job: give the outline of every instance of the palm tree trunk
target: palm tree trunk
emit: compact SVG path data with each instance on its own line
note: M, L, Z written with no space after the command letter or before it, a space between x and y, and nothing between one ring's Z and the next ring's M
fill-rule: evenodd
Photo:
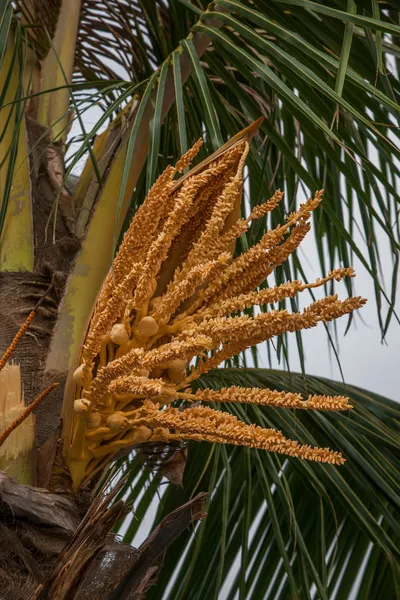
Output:
M60 150L56 144L51 144L45 133L46 129L31 119L27 119L32 195L33 222L35 249L34 271L11 271L0 273L0 325L0 353L3 353L10 344L14 336L30 312L52 284L48 293L26 335L22 338L13 355L13 359L21 366L25 402L28 406L46 386L43 376L44 368L59 304L67 276L81 243L74 233L74 216L71 210L71 200L65 192L60 196L54 224L52 209L56 202L58 191L55 185L54 172L56 168L62 168L63 162ZM37 446L41 447L57 428L59 420L62 391L57 396L53 395L51 401L51 409L44 404L39 406L35 412L36 416ZM47 374L46 379L52 378Z
M46 386L52 374L43 375L52 332L68 273L80 244L74 233L74 219L70 209L70 199L65 193L61 195L55 220L48 220L57 197L55 174L56 169L63 169L62 155L58 145L50 143L45 128L27 117L29 160L32 199L33 235L35 243L35 259L32 271L8 271L0 273L0 356L9 347L15 335L39 300L46 295L31 325L14 350L12 359L20 366L24 401L28 406ZM51 569L60 552L71 537L85 511L85 505L77 506L76 500L27 487L12 481L4 473L1 485L1 514L0 537L8 549L7 556L2 557L0 572L0 597L12 600L32 598L35 590ZM16 479L36 485L41 482L37 472L37 452L58 428L62 401L61 385L58 391L35 409L36 431L36 446L32 449L29 459L31 473L27 473L25 460L23 472L11 471ZM64 521L64 526L51 522L57 510L61 515L66 510L72 517ZM43 243L48 229L47 242ZM51 497L51 507L47 504ZM42 506L43 510L34 511Z

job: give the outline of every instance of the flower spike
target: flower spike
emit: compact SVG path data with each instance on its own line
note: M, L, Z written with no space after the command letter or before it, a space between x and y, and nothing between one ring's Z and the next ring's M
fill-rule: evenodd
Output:
M253 129L249 128L212 156L175 181L175 173L184 171L200 149L201 140L173 167L168 167L155 183L131 223L99 295L81 353L80 365L74 374L76 393L70 403L74 424L65 461L76 489L121 449L149 442L167 442L171 440L193 440L248 446L303 459L341 465L345 459L340 453L326 448L314 448L286 438L281 432L244 423L229 413L211 408L209 403L246 403L268 408L335 411L352 409L347 397L308 396L265 389L233 387L192 391L192 382L208 371L250 347L284 333L300 331L340 317L362 307L366 300L357 297L340 300L336 294L313 302L301 312L278 310L275 305L306 290L354 276L353 268L339 268L314 282L305 284L298 280L271 287L258 288L272 272L294 252L310 229L310 217L322 200L321 190L287 217L283 224L266 232L259 242L233 259L234 244L253 220L262 218L277 206L283 195L278 189L268 201L253 208L249 216L235 221L232 216L239 214L243 183L243 170ZM249 317L244 311L255 306L272 306L271 310Z

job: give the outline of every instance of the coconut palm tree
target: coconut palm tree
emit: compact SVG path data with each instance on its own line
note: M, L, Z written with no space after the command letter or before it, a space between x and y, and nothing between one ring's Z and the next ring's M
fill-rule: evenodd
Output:
M400 237L398 228L399 10L398 2L285 0L261 1L220 0L209 5L182 0L166 2L117 0L1 1L0 6L0 267L1 437L1 534L6 548L0 568L2 598L140 598L196 600L201 597L257 600L263 598L394 598L400 595L398 457L399 408L396 402L355 387L305 374L300 330L322 320L326 322L362 306L362 299L314 301L305 316L298 311L294 292L310 290L353 274L348 268L356 259L373 279L377 314L382 335L399 322L395 309ZM277 335L276 351L269 341L267 350L287 359L287 335L295 336L304 373L258 368L255 345L270 339ZM307 231L312 212L317 257L326 279L310 285L295 249ZM388 290L381 272L379 236L386 238L393 257L393 276ZM254 273L262 258L252 247L273 251L284 237L287 251L271 254L265 271ZM129 545L144 522L153 532L136 553ZM190 184L212 201L191 213ZM263 312L272 301L293 313ZM220 414L203 404L227 402ZM286 411L282 407L327 409L334 411ZM299 196L313 196L306 208L297 206ZM192 371L181 361L198 356ZM290 232L279 227L290 212ZM276 288L263 280L273 270ZM285 436L271 442L271 429ZM267 229L282 237L271 242ZM168 408L155 409L149 397ZM343 279L351 296L352 278ZM163 476L176 485L159 485ZM135 513L121 522L132 504ZM249 316L230 320L233 312Z

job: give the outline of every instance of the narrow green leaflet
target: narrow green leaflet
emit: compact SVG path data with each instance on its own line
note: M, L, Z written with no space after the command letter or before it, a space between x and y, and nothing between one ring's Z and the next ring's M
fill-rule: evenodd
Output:
M157 168L160 141L161 119L164 96L165 84L169 66L167 62L164 62L161 68L160 72L155 105L154 116L150 123L149 148L147 162L147 178L146 187L148 191L155 180Z
M400 35L400 26L393 25L389 22L361 16L329 7L324 4L313 2L310 0L274 0L276 3L302 7L320 14L326 15L343 21L353 23L361 27L365 27L389 33L396 35Z
M327 136L340 145L342 144L339 138L333 133L322 119L315 113L297 96L285 84L270 68L256 59L251 55L233 44L232 40L221 31L214 28L201 25L196 25L194 30L203 32L219 42L223 45L234 55L256 71L276 92L296 110L317 125Z
M300 63L295 57L289 54L275 44L273 44L255 33L249 28L243 25L236 19L230 16L219 13L210 13L210 17L216 16L228 24L233 26L238 32L250 41L264 50L273 58L290 68L303 78L305 83L311 85L316 88L325 95L335 101L360 121L370 127L377 135L381 135L379 131L374 127L373 123L369 120L361 113L354 109L352 105L341 98L348 57L342 67L342 56L339 65L338 77L335 91L304 64ZM388 139L383 136L381 138L387 143L391 143Z
M195 80L196 84L204 110L205 121L210 138L212 149L217 150L223 143L222 137L221 135L216 112L209 92L207 79L198 57L194 46L192 40L186 39L181 42L182 47L189 55L192 62L193 72L192 76Z
M11 4L8 0L1 0L0 5L0 69L3 62L4 55L6 50L9 31L13 12Z
M340 61L334 58L332 55L322 51L297 33L268 18L258 11L236 0L219 0L218 6L226 7L229 11L237 13L247 18L252 22L262 27L276 36L280 40L286 42L296 49L300 50L307 56L313 59L322 66L338 71L340 65ZM372 85L369 81L361 77L347 63L347 69L346 76L357 84L362 88L371 93L381 101L394 109L398 115L400 109L399 105L381 91L376 85ZM220 19L227 15L218 13Z
M185 154L188 148L188 144L186 126L186 121L182 85L180 61L178 52L174 52L172 55L172 61L174 78L175 98L178 124L179 140L179 150L181 155Z
M384 71L383 50L382 45L382 31L376 31L375 36L376 47L378 63L378 68L381 73L385 72ZM378 0L371 0L372 6L372 10L374 19L380 20L380 10Z
M347 70L353 36L354 27L354 23L347 22L345 28L341 54L339 63L339 67L335 84L335 92L341 97ZM357 6L354 0L348 0L347 8L348 14L356 14L357 10Z

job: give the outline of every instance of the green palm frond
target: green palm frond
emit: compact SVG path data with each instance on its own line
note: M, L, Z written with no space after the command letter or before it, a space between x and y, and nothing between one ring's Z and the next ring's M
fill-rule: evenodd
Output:
M182 489L157 487L157 479L145 472L130 471L136 475L124 491L132 502L134 517L125 534L126 541L131 541L144 519L154 519L152 527L173 509L189 499L197 491L210 491L208 517L200 526L177 540L167 555L157 586L149 590L148 599L162 599L239 598L248 600L298 598L332 598L336 589L338 598L348 598L352 588L355 598L395 598L400 585L400 527L398 518L400 503L398 472L400 465L399 423L400 409L397 403L361 389L324 379L261 369L219 369L202 378L200 385L210 387L236 385L294 391L304 394L347 394L355 408L347 415L308 412L300 414L280 409L264 409L231 405L231 410L243 419L279 429L285 434L311 444L327 445L341 450L348 460L343 467L317 466L253 450L241 450L233 447L219 448L204 444L191 444ZM151 507L154 500L159 507L155 517Z
M399 83L397 74L400 26L396 3L331 1L325 2L278 0L273 1L221 0L210 5L173 0L167 4L153 0L82 0L75 54L75 72L70 90L76 123L83 120L86 110L95 103L104 114L93 127L84 129L81 145L69 157L68 177L85 155L92 161L89 150L100 130L129 103L137 104L152 75L156 72L156 88L150 102L159 105L149 127L150 146L146 177L140 178L132 199L131 211L136 209L148 188L167 163L176 159L184 148L205 132L206 139L205 153L263 114L265 120L253 145L248 167L250 204L254 205L279 187L286 190L285 212L292 209L298 198L325 187L325 203L316 218L317 252L322 269L355 263L365 269L373 280L380 327L384 336L392 318L399 319L395 311L399 260L400 233L396 224L399 207L398 181L400 172L398 166ZM390 282L381 273L383 239L389 243L394 273ZM170 106L171 100L162 89L168 71L173 71L175 86L171 109L166 113L161 106L161 101ZM54 30L59 2L55 3L46 35L47 42ZM44 29L31 19L27 31L39 38ZM27 21L27 3L21 2L21 24ZM257 226L250 233L250 242L262 233ZM191 46L196 33L201 46ZM181 57L179 78L177 57Z
M148 157L147 176L138 185L133 198L132 211L142 200L146 190L167 163L175 159L185 147L206 131L206 153L262 114L266 118L253 145L248 167L250 204L254 205L279 187L286 190L285 211L292 209L298 196L325 187L325 201L316 221L318 236L317 250L321 266L325 270L335 263L361 265L373 279L380 326L384 336L394 313L397 276L388 283L380 273L382 238L389 242L394 270L398 273L400 237L395 225L399 208L398 179L398 161L400 154L396 132L399 121L399 86L395 59L400 28L398 13L387 11L381 3L313 2L221 0L208 6L175 0L166 5L153 1L131 3L116 1L89 0L83 4L76 56L75 81L85 84L128 78L134 83L145 84L152 73L159 68L158 84L161 90L166 69L175 71L175 104L165 117L162 110L157 110L148 135L158 143L151 143ZM112 88L100 101L109 116L121 107ZM200 60L191 45L190 32L200 33L208 48ZM185 84L179 80L176 59L183 55L191 74ZM261 232L253 227L249 241L253 242Z

